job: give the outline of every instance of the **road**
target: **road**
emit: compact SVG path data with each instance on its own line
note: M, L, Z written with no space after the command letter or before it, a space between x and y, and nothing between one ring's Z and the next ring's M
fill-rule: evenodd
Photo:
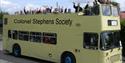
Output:
M0 60L9 61L7 62L16 63L51 63L49 62L38 59L27 57L23 56L18 58L13 56L10 54L4 54L1 50L0 53ZM0 63L1 63L1 62L0 61Z
M4 54L2 50L2 41L0 39L0 63L51 63L53 62L49 62L38 59L33 58L24 56L20 57L15 57L10 54ZM125 58L123 62L124 63L125 63Z

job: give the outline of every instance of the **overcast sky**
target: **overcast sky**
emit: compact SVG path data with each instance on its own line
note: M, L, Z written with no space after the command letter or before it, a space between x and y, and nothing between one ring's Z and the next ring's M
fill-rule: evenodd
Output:
M25 6L28 10L30 8L31 9L42 8L46 6L50 7L51 6L56 7L56 5L57 1L60 6L61 7L65 8L69 8L73 9L72 6L72 2L79 2L82 4L80 5L85 5L88 1L92 2L94 0L0 0L0 9L3 9L1 10L6 11L10 13L14 13L16 11L23 10L23 9ZM121 4L120 5L122 11L125 10L125 0L112 0L117 2Z

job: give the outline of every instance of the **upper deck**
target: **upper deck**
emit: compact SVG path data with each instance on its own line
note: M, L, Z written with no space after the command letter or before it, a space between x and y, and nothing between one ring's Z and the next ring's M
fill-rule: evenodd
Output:
M105 16L99 15L91 16L87 16L79 15L76 13L62 14L64 13L55 14L50 13L46 14L42 14L26 15L5 15L4 17L4 21L7 21L7 24L3 26L7 26L10 29L16 30L14 29L21 30L33 29L35 30L39 29L46 30L51 30L55 29L57 30L64 29L62 30L67 29L79 30L88 31L101 31L116 30L120 30L120 24L119 17L117 16Z

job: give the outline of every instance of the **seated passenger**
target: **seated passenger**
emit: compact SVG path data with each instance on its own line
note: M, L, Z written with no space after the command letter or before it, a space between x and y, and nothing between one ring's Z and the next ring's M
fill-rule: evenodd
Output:
M73 7L75 8L75 12L82 12L83 8L82 10L82 7L80 7L80 3L79 2L77 6L76 7L74 2L73 1Z

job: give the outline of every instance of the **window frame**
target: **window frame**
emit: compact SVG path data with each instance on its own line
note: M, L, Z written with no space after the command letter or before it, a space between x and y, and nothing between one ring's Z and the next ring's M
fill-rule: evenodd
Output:
M119 10L117 6L111 6L112 17L113 16L119 16ZM114 9L118 11L116 11L117 13L117 15L114 11Z
M15 40L28 41L36 43L50 44L57 44L57 33L49 32L35 32L23 31L12 30L8 30L8 38L15 39ZM50 40L47 42L45 42L45 38L48 38ZM13 37L15 36L13 36L15 31L16 31L16 38ZM39 42L38 40L39 38ZM10 35L10 36L9 37L9 35ZM27 38L26 39L26 37L27 37ZM37 38L38 38L38 39L37 40ZM32 39L32 40L31 41L31 39Z
M111 16L112 14L112 9L110 5L101 5L102 9L102 15L105 16ZM109 15L105 15L107 14L103 12L106 12L104 10L107 8L109 7L110 11L109 9L110 13ZM105 8L104 9L104 7L105 7Z
M30 42L34 42L39 43L43 42L42 33L40 32L30 32L29 39L30 37L29 41L30 39ZM40 40L41 41L37 41L36 38L38 38L39 36ZM41 33L39 34L36 33Z
M11 30L12 37L11 35L12 39L17 40L18 38L18 31L16 30ZM15 34L16 34L16 35L15 36Z
M99 46L98 43L99 43L99 34L94 32L85 32L83 33L83 48L85 48L85 49L93 49L93 50L98 50L99 48L98 47ZM87 36L87 34L90 40L88 40L88 38L84 36ZM91 40L93 40L93 44L89 43L92 42ZM89 41L89 42L86 42ZM85 44L88 43L88 44ZM86 34L86 35L85 34ZM96 37L95 37L96 36ZM86 40L87 40L87 41ZM96 42L95 42L96 41ZM95 42L95 43L94 42Z
M11 30L8 30L8 38L12 38L12 34Z
M44 32L43 35L43 43L50 44L57 44L57 34L55 33L49 32L51 33L47 32ZM47 35L51 35L53 36L45 36ZM54 42L52 42L53 39ZM52 34L53 34L54 35L52 35ZM47 41L46 42L46 40L47 40Z
M29 32L27 31L19 31L19 36L18 34L19 38L17 39L24 41L29 41ZM27 39L25 37L23 37L27 35L28 36Z
M4 25L7 25L8 23L8 18L4 18Z

